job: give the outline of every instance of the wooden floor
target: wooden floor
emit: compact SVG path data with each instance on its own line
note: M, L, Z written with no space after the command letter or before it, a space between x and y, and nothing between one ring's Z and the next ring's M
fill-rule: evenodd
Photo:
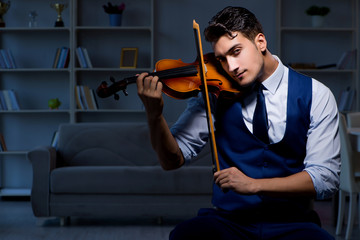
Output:
M37 225L38 222L32 213L30 202L25 200L6 200L2 199L0 202L0 240L35 240L39 239L54 240L60 240L64 239L69 240L125 240L145 239L150 240L163 240L167 239L170 232L179 220L171 219L164 219L163 224L158 224L156 219L78 219L80 218L71 219L71 224L60 228L58 219L49 219L43 222L42 226ZM332 212L332 203L327 201L325 202L316 202L315 206L322 220L323 226L325 229L335 236L335 230ZM351 240L360 240L360 232L358 224L355 224ZM344 232L341 236L336 236L336 240L340 240L344 239ZM343 231L345 232L345 225Z

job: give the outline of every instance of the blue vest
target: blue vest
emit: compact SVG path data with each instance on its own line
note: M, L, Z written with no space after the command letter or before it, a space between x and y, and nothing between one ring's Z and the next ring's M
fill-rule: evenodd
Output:
M284 136L280 142L273 144L266 144L254 136L248 129L245 124L243 119L241 103L239 101L223 104L219 101L217 108L216 127L216 133L215 133L219 159L221 169L232 167L236 167L249 177L256 178L262 178L285 177L301 171L305 168L303 163L306 153L307 134L310 122L310 112L312 96L312 79L289 69L289 77L287 107L286 128ZM221 209L230 211L275 208L275 206L284 207L286 204L290 209L299 208L297 209L307 208L310 199L288 198L278 198L259 195L241 195L231 191L224 193L218 186L214 184L213 189L213 205Z

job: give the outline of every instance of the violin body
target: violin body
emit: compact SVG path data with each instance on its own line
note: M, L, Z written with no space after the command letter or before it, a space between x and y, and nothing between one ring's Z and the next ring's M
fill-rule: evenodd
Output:
M191 63L185 63L181 60L164 59L157 62L155 66L156 72L160 71L182 67L191 65L195 65L198 73L194 76L182 77L178 77L166 79L161 80L164 86L162 91L169 96L178 99L185 99L191 97L197 96L200 91L202 91L202 84L200 76L199 64L198 61ZM207 84L210 92L218 97L220 93L226 96L231 96L231 95L239 93L239 91L234 85L233 81L228 77L226 72L222 68L215 58L213 53L209 53L204 56L204 60L206 72Z
M170 97L177 99L185 99L196 96L203 89L200 73L200 67L198 61L191 63L185 63L181 60L163 59L156 63L154 72L148 74L154 76L158 76L163 85L163 92ZM209 91L218 97L220 94L226 97L230 97L238 94L240 91L235 87L233 82L222 68L215 58L213 53L209 53L203 56L204 60L206 72L207 83ZM111 79L112 85L108 86L104 80L97 89L97 96L104 98L114 95L115 99L119 99L117 92L123 90L125 95L127 95L126 88L128 84L135 83L137 77L133 76L117 82L112 78Z

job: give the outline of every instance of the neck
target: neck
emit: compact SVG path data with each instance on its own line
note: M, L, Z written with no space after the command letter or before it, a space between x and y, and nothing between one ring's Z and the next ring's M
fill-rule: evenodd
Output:
M265 80L274 73L279 63L278 62L272 55L268 50L266 50L263 57L264 57L264 67L262 76L259 79L260 82L262 82Z

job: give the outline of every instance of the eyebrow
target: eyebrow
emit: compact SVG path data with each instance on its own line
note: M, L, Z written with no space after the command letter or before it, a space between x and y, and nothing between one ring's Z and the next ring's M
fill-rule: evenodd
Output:
M216 55L215 53L215 58L221 58L227 55L232 52L235 48L240 47L243 45L240 43L238 43L233 46L227 51L226 52L224 55Z

